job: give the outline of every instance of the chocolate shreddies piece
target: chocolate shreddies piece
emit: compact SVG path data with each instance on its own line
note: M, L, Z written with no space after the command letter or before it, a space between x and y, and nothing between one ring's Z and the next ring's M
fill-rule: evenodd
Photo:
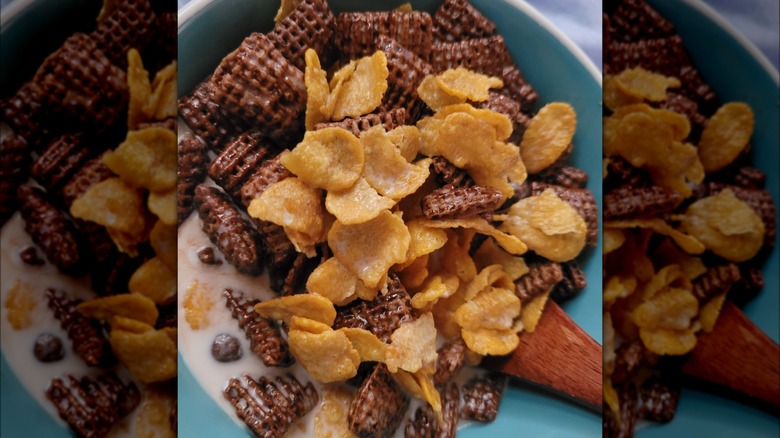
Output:
M495 25L478 11L466 0L445 0L433 17L433 28L434 38L438 41L457 41L469 38L480 38L489 36L494 34L496 30Z
M80 301L68 298L64 292L47 289L46 294L49 307L60 322L61 327L66 331L72 342L73 350L90 367L108 367L113 365L116 361L109 343L105 336L101 327L97 321L86 318L76 308Z
M260 261L260 251L257 231L252 226L250 222L243 218L228 196L215 187L206 186L201 184L196 188L194 202L203 224L203 230L222 253L226 261L236 267L237 271L250 275L259 275L262 271L262 265Z
M432 35L432 17L426 12L415 11L409 12L383 11L381 12L344 12L339 14L336 20L336 30L337 46L341 49L342 57L346 61L370 55L377 50L377 44L380 37L387 37L393 40L422 59L427 59L431 51Z
M58 193L65 183L81 168L88 158L89 150L83 143L81 134L65 134L52 141L33 163L31 173L33 178L39 183L50 193Z
M634 187L628 185L609 191L604 196L604 208L603 215L605 220L621 218L648 216L656 216L673 211L682 201L682 197L678 191L659 186Z
M254 306L260 300L248 300L242 292L226 289L223 293L226 300L226 305L234 319L238 321L239 327L244 330L250 342L250 350L263 361L266 366L283 367L291 365L294 360L290 354L286 340L283 338L280 330L273 321L264 318L254 311Z
M19 186L25 182L28 178L29 172L29 159L27 142L21 137L17 135L9 135L0 142L0 227L11 217L18 205L18 201L15 195Z
M330 59L328 49L330 48L335 26L335 18L326 0L302 0L291 13L275 26L273 30L268 33L267 37L289 62L302 71L305 69L304 53L309 48L314 49L321 59Z
M256 168L268 155L270 148L267 141L259 131L252 131L243 133L229 142L209 166L207 174L235 200L240 199L240 190L243 184Z
M213 85L209 78L196 86L192 93L179 99L178 103L179 115L196 135L204 141L209 148L218 153L222 150L227 141L244 131L242 122L236 118L228 115L211 97Z
M151 40L157 27L157 18L152 8L150 0L121 1L118 7L103 20L99 23L97 28L91 35L112 62L125 69L127 65L127 53L132 47L143 53L145 47Z
M498 190L492 187L473 186L465 187L458 187L451 185L447 185L432 192L424 197L421 202L422 213L429 219L467 219L495 211L501 203L503 196Z
M372 373L364 380L350 404L347 419L350 431L359 437L390 437L400 425L409 404L409 398L396 382L383 363L376 365Z
M463 403L460 414L461 418L473 420L484 423L492 422L496 418L506 382L506 376L498 373L489 373L481 377L475 377L468 381L463 388Z
M177 187L177 215L178 223L181 224L191 213L193 206L193 199L196 186L202 182L206 175L206 165L209 160L206 149L206 144L197 136L190 134L185 134L181 138L178 144Z
M440 425L433 410L429 404L419 407L408 421L405 428L405 438L427 438L431 437L444 438L455 438L459 419L460 396L458 388L455 383L451 383L441 390L441 398L443 422Z
M69 208L75 200L82 195L93 185L112 177L116 176L102 161L103 155L91 159L82 165L64 185L61 192L63 204Z
M20 211L25 223L25 230L44 253L47 259L63 273L69 275L80 275L84 270L85 266L82 258L80 237L73 223L66 215L52 204L41 190L28 185L24 185L18 189L19 200L21 204Z
M503 37L496 35L491 37L468 39L454 41L436 42L431 46L430 65L437 74L452 68L461 67L490 76L502 77L504 67L511 62Z
M46 390L46 396L55 406L59 415L80 437L89 438L100 438L108 435L113 426L133 410L140 403L140 394L133 381L125 384L115 374L111 373L94 378L87 376L78 379L71 375L54 379Z
M522 303L526 303L538 296L550 290L563 279L563 271L559 263L549 261L545 261L531 264L527 273L519 278L516 282L515 289L515 293L520 299Z
M312 383L301 384L293 375L288 374L284 376L277 376L274 381L261 375L257 380L248 375L232 378L228 381L227 386L223 393L224 397L233 405L239 418L244 421L251 431L257 436L263 438L283 437L292 424L307 414L319 402L319 397Z
M405 125L406 117L406 110L403 108L396 108L389 111L369 114L356 118L347 118L339 122L335 122L319 123L315 125L314 130L318 130L330 127L339 127L348 130L354 135L359 138L362 133L374 126L383 125L387 132L397 127Z
M459 372L465 363L465 355L467 348L465 343L462 338L458 337L447 342L439 348L437 352L436 369L433 379L434 384L438 386L446 383Z
M556 303L561 303L574 297L578 292L582 290L587 286L587 282L584 271L580 268L576 260L572 260L561 265L563 274L562 280L554 287L550 296Z
M404 108L407 112L407 122L411 123L416 121L422 109L422 103L417 94L417 88L426 76L433 73L432 67L428 63L394 40L384 36L380 36L377 45L377 49L382 51L386 54L389 73L388 80L388 87L380 107L380 111L389 111L395 108Z

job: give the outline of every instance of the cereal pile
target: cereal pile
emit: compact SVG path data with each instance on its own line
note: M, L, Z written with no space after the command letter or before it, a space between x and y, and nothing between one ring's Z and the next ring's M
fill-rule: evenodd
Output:
M518 345L518 332L533 331L548 299L567 300L587 285L575 260L586 246L596 246L599 214L584 171L565 164L572 151L577 117L569 104L552 102L535 112L539 97L512 61L502 37L491 23L465 0L446 0L433 16L406 6L390 12L346 12L334 16L325 0L283 1L272 31L248 35L195 90L179 100L179 113L192 131L179 139L178 219L181 225L196 210L204 233L237 275L257 276L266 270L277 298L261 301L255 290L208 290L195 278L186 288L182 308L191 329L204 331L215 317L217 293L247 338L250 351L268 367L301 366L307 373L277 373L258 377L259 370L228 379L223 394L252 432L259 436L282 436L319 404L314 423L314 435L390 436L401 426L408 436L454 436L460 417L485 423L495 420L505 380L499 375L477 373L463 385L455 377L465 366L478 364L483 356L510 354ZM210 346L214 360L223 364L241 359L243 339L220 333ZM211 265L223 262L211 247L195 249L200 262ZM424 401L403 426L412 398Z
M623 0L604 15L605 42L604 115L604 399L605 403L604 430L607 436L632 436L636 419L667 422L673 419L680 392L679 363L669 357L685 355L695 348L699 331L711 332L725 299L744 304L764 287L761 272L763 260L772 251L776 235L776 208L768 191L764 188L765 174L750 165L750 141L755 121L751 108L740 102L721 103L696 69L673 25L642 0Z
M136 409L134 429L139 436L151 432L165 436L176 436L176 213L175 209L176 161L176 15L173 2L125 1L106 0L92 32L73 34L41 64L33 77L2 103L2 117L12 130L2 141L0 220L5 224L18 210L35 247L15 248L24 267L4 303L14 330L41 330L32 315L35 308L47 305L69 339L73 351L87 367L99 369L82 376L54 376L45 394L77 436L104 437L125 417ZM57 334L41 333L29 349L40 362L58 362L71 353ZM64 276L85 279L92 291L61 290L61 285L76 282L55 282L39 290L32 290L38 270L49 262ZM143 62L156 74L151 81ZM86 302L74 296L92 296Z

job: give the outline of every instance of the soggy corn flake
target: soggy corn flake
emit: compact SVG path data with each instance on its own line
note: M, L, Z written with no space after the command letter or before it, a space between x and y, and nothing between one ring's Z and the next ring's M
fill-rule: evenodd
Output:
M503 231L494 227L483 218L477 216L476 218L464 219L436 220L427 221L425 226L433 228L462 228L475 230L478 233L493 237L500 246L506 251L511 254L520 255L526 252L527 246L517 237L513 235L504 233Z
M110 178L90 186L71 206L70 212L74 217L100 224L110 229L124 232L134 235L142 234L149 226L144 204L143 193L139 190L132 187L119 178Z
M277 298L256 304L255 311L265 318L283 321L288 324L292 316L297 316L311 319L322 323L331 326L335 320L336 312L332 302L322 296L314 294L301 294Z
M22 330L32 326L32 312L37 305L37 301L32 296L31 286L16 280L12 287L8 292L5 300L4 305L7 310L7 319L9 323L14 330Z
M666 92L668 88L678 88L681 84L679 79L648 71L640 67L627 69L614 77L615 84L620 90L628 95L643 100L654 102L660 102L666 100Z
M521 240L531 249L550 260L560 262L571 260L580 253L586 242L587 227L583 219L571 206L560 199L552 189L547 189L538 196L534 196L522 199L510 207L507 217L499 229L509 233Z
M751 207L736 197L730 189L726 189L713 196L700 199L689 206L681 224L681 228L696 238L708 249L716 254L729 260L739 262L748 260L754 257L763 245L765 230L764 223Z
M708 121L702 132L698 147L699 156L706 172L715 172L722 169L732 162L746 149L754 128L754 116L750 106L740 102L731 102L720 107Z
M194 330L199 330L204 329L210 325L209 314L214 304L213 301L203 286L195 279L187 288L184 298L183 303L185 319L189 325Z
M434 362L437 356L436 347L436 339L437 333L432 313L425 313L414 321L403 323L391 334L391 343L387 350L385 363L392 374L400 368L412 374L422 369L425 364Z
M280 162L299 178L312 187L338 191L347 189L355 183L363 170L364 162L364 151L360 141L351 133L344 129L336 127L330 127L315 131L307 131L303 139L291 152L283 154L280 158Z
M335 257L370 288L378 288L381 279L386 275L389 268L395 264L404 262L409 248L410 238L409 232L402 219L384 209L376 218L364 223L352 225L346 225L336 221L329 231L327 241Z
M354 349L349 339L343 332L332 330L320 333L310 333L299 330L290 330L288 334L288 343L292 354L314 380L324 383L342 381L355 376L357 372L357 367L360 363L360 357L358 351Z
M363 223L374 218L383 210L388 210L395 205L395 201L387 197L378 194L376 190L369 185L365 178L360 177L353 186L343 191L329 191L326 195L325 204L327 211L334 215L341 223L349 225Z
M157 127L152 127L134 131L128 131L125 141L112 151L106 152L103 157L104 164L128 183L134 186L160 192L175 188L177 177L176 167L177 163L177 152L176 135L170 130Z
M365 165L363 169L363 175L366 180L379 194L395 200L399 200L413 193L424 184L429 175L430 160L422 160L416 164L409 163L401 154L399 150L388 137L383 126L376 126L364 132L360 138L365 155Z
M156 215L162 222L168 225L177 225L177 217L176 188L171 189L163 192L150 192L147 203L149 211Z
M82 302L77 307L78 311L89 318L104 320L109 320L115 316L119 316L142 322L149 325L154 325L158 317L159 313L153 301L144 295L133 293L121 294L98 298Z
M608 277L604 285L603 298L604 303L608 304L620 298L624 298L632 294L636 291L638 283L636 277L623 277L616 275L614 276Z
M326 121L326 115L320 109L326 104L330 91L327 79L327 74L321 67L316 51L310 48L305 51L305 61L306 65L304 75L305 84L307 93L307 100L305 118L305 124L306 130L312 130L317 123Z
M176 272L172 270L158 257L153 257L140 266L133 274L130 279L128 287L131 292L139 294L151 299L154 303L163 305L172 302L176 297Z
M339 121L347 117L355 118L372 112L382 103L382 99L388 88L387 80L389 73L386 55L381 51L376 51L373 55L364 57L342 68L343 73L337 72L331 83L331 91L326 104L326 112L332 120Z
M424 220L413 220L406 223L410 236L410 244L406 256L406 264L412 263L420 257L431 253L444 246L448 239L446 231L428 226L431 222Z
M446 106L459 104L467 102L466 99L461 97L455 96L444 91L441 87L435 76L429 75L424 78L416 90L420 99L430 108L435 111L436 111Z
M322 402L319 409L315 415L314 426L314 438L357 438L350 430L347 419L347 415L353 395L349 390L342 386L328 386L323 391L322 398Z
M546 105L531 119L530 123L523 136L520 146L520 154L527 171L532 174L537 173L553 164L571 143L576 129L576 115L572 107L568 103L555 102Z

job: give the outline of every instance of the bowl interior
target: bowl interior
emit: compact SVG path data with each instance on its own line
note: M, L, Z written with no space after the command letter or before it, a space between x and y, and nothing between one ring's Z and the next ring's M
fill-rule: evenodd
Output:
M542 102L565 101L573 105L577 113L577 129L573 159L575 165L586 170L591 176L589 187L601 202L601 100L600 80L593 74L598 70L584 64L561 40L560 34L535 18L538 14L521 0L470 0L473 4L497 25L499 33L504 37L514 60L539 93ZM271 29L278 1L234 0L199 0L185 14L188 19L179 23L179 65L187 67L179 69L179 94L184 95L213 71L223 57L236 48L250 32L265 32ZM511 436L520 427L527 433L537 433L546 436L601 436L601 417L572 404L518 383L512 383L503 400L500 414L493 424L467 428L458 436L475 437L488 432ZM186 359L179 356L180 412L190 413L188 422L180 422L180 432L185 436L236 435L241 429L205 393L187 367ZM586 253L583 264L589 283L587 291L563 306L567 313L595 339L601 340L601 295L601 248L599 240L599 247ZM388 10L405 2L400 0L390 1L328 0L334 11ZM434 13L442 0L411 1L415 9Z

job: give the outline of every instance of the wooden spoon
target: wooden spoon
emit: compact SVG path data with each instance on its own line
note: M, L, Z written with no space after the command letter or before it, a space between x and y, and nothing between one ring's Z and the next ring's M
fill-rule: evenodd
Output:
M482 365L489 369L505 373L564 395L600 413L602 404L602 347L585 332L554 302L549 301L542 317L533 333L521 332L519 345L513 354L508 356L486 358Z
M733 303L726 301L712 332L699 334L697 344L683 368L683 373L713 383L727 387L776 406L780 408L780 347L747 318Z

